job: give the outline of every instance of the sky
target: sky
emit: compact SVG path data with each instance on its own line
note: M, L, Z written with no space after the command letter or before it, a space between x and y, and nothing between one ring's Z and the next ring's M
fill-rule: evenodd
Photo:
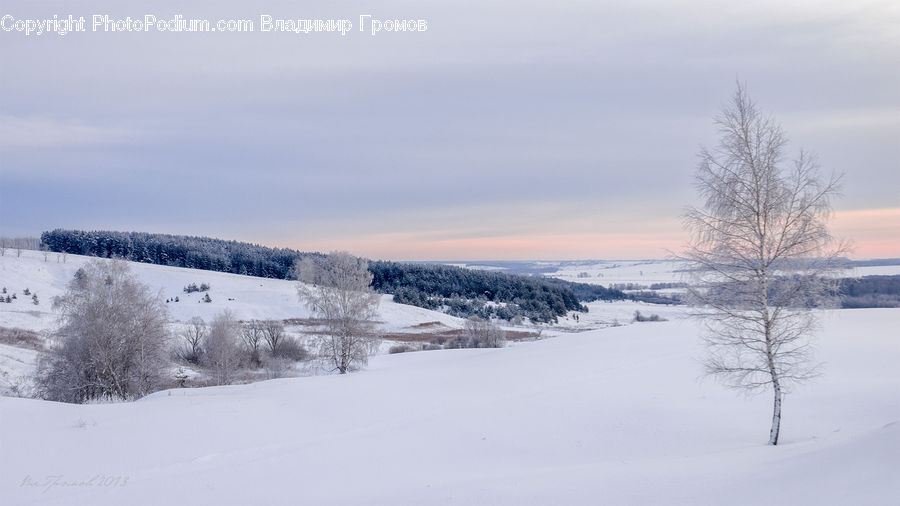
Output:
M832 233L853 242L855 258L900 257L900 6L895 2L682 2L522 1L214 2L39 2L6 0L0 10L5 19L0 32L0 236L33 236L54 228L126 230L207 236L315 251L345 250L371 258L400 260L601 259L661 258L682 248L687 237L679 219L686 206L699 204L691 184L701 146L715 146L718 134L713 120L741 81L762 110L776 118L788 134L790 157L802 148L816 154L824 173L844 173L843 196L835 202ZM149 14L161 19L254 20L253 32L92 31L93 15L140 19ZM262 32L261 15L279 19L349 19L351 32ZM16 21L85 16L87 32L30 34L16 30ZM425 31L371 33L372 20L426 20Z

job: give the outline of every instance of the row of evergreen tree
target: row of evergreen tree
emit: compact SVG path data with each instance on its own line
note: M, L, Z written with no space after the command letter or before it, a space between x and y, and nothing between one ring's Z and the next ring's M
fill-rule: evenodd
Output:
M378 261L370 264L374 288L385 293L393 293L397 302L433 309L449 309L449 313L461 316L479 316L483 318L495 317L509 319L519 316L542 322L551 322L571 311L586 311L573 290L544 278L530 277L436 264L416 264Z
M116 257L131 261L270 278L287 279L290 275L295 259L304 256L324 256L316 253L301 253L294 250L282 248L272 248L241 242L199 237L133 232L61 230L57 229L41 234L41 243L52 251L109 258Z

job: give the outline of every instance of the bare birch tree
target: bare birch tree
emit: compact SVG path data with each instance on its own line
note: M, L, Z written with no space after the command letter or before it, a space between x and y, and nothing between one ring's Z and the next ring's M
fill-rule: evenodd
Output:
M838 189L839 177L822 178L813 157L801 151L796 159L785 163L786 138L779 124L759 112L740 84L731 102L715 120L722 136L715 151L700 150L701 161L696 174L696 186L704 205L687 210L684 223L693 236L683 257L693 263L694 282L690 290L698 316L703 317L708 354L705 369L731 387L752 391L772 389L774 402L769 444L778 444L783 397L792 384L809 379L817 373L810 338L816 326L816 315L810 310L827 302L832 286L828 272L836 268L846 248L833 242L825 225Z
M368 270L367 262L346 252L333 252L325 259L315 263L315 269L308 262L296 271L302 276L298 288L298 295L316 317L322 320L324 327L319 343L321 357L342 375L366 363L368 355L377 349L379 337L374 328L374 321L380 297L371 289L372 275Z

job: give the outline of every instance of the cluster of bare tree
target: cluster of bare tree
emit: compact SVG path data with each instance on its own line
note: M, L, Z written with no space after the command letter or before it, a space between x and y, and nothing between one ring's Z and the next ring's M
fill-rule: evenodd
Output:
M39 250L41 246L40 239L35 237L0 237L0 256L5 256L7 248L15 251L16 257L20 257L23 250Z
M228 384L233 382L242 370L264 368L273 376L280 376L292 363L306 359L308 354L305 348L292 337L286 334L283 323L277 320L253 320L244 323L238 322L230 312L226 311L217 315L209 325L201 317L195 317L179 332L182 342L176 353L178 358L206 369L215 384Z
M445 346L448 348L499 348L504 346L506 341L506 336L504 331L498 326L490 321L477 317L471 317L466 320L461 333L453 339L449 340Z

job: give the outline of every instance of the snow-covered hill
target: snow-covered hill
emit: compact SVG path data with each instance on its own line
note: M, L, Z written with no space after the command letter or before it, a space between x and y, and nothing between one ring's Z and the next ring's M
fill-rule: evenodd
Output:
M701 378L695 324L685 320L611 328L491 350L450 350L375 357L367 370L352 375L283 379L248 385L160 392L133 404L68 405L26 399L0 398L0 504L506 504L877 505L900 504L900 368L900 348L895 331L900 310L840 310L825 314L819 354L826 363L825 375L787 396L781 446L766 447L770 399L766 396L747 399Z
M167 306L172 320L184 322L197 315L208 321L225 309L230 309L238 320L309 318L309 312L298 300L295 281L261 278L216 272L129 262L132 272L154 292L169 300ZM0 326L23 328L38 331L46 330L54 324L51 308L52 298L63 293L78 268L94 258L76 255L67 255L63 264L59 255L51 252L45 262L42 252L24 251L19 259L8 251L5 256L0 257L0 286L6 287L8 292L17 294L17 299L12 304L0 304ZM438 321L449 326L462 326L459 319L429 310L393 303L390 296L384 296L378 313L384 331L400 331L409 326L430 321ZM191 283L210 285L210 303L201 302L206 292L184 293L183 288ZM38 295L39 304L35 306L29 296L22 296L25 288ZM176 296L180 302L173 302Z

